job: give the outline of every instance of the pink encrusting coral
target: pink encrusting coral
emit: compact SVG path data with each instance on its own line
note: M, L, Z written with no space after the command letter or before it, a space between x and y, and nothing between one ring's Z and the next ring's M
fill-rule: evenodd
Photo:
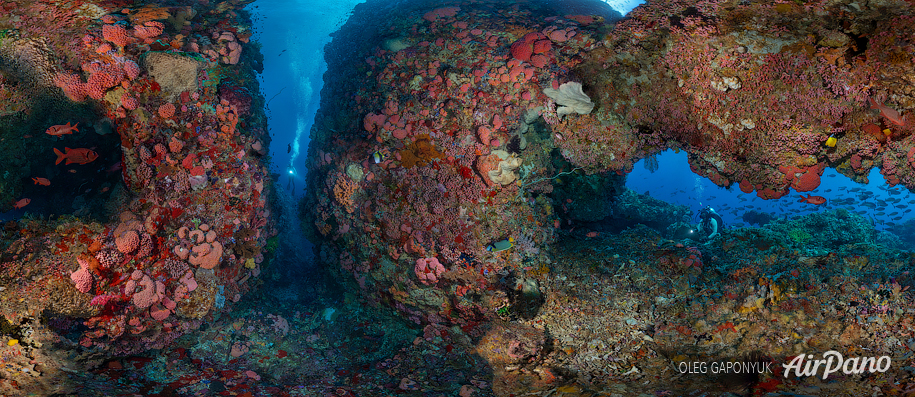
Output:
M211 242L205 242L194 246L191 251L191 255L188 260L190 264L206 269L211 269L217 266L220 262L223 252L223 246L218 242L215 241Z
M160 117L167 119L171 118L175 115L176 107L171 103L166 103L158 106L158 113Z
M435 284L439 278L445 271L443 265L439 262L437 258L433 257L431 258L421 258L416 260L416 264L414 270L417 276L423 284Z
M133 304L140 308L147 308L154 303L159 301L164 295L164 284L160 281L155 281L147 274L140 270L135 270L131 275L125 286L125 294L130 296Z
M119 251L126 254L134 252L139 246L140 239L138 233L134 230L124 230L115 237L115 243Z
M87 261L80 257L78 260L79 265L79 269L70 274L70 278L74 283L77 290L84 293L90 292L93 282L93 278L89 270Z
M35 72L22 73L22 85L56 103L53 113L38 112L28 117L52 117L54 123L38 122L43 126L81 122L65 144L98 152L92 165L55 170L68 178L53 180L50 190L73 184L66 198L48 196L45 207L68 201L63 211L76 211L76 216L35 221L36 232L15 237L23 247L33 247L33 238L47 248L39 255L19 254L12 274L33 274L36 279L23 281L12 294L17 298L0 306L7 320L17 324L41 312L55 318L78 318L84 328L54 330L71 334L87 354L132 354L163 347L199 326L208 313L225 310L245 296L271 258L260 251L275 232L267 209L273 184L264 161L269 139L256 80L251 74L257 51L248 48L252 34L240 6L225 4L218 9L201 5L183 7L133 6L105 1L74 7L34 1L11 13L9 7L0 14L0 22L17 20L17 68L34 68ZM0 64L9 61L10 42L4 41ZM214 299L221 288L227 290L230 304ZM8 75L0 77L0 91L7 93ZM43 17L48 30L37 37L38 27ZM179 229L195 230L192 241L187 231L182 238ZM23 130L21 136L42 133ZM0 381L0 395L8 384ZM249 150L259 141L261 150ZM28 209L39 207L34 199Z
M491 318L498 308L478 309L497 298L506 273L518 278L544 276L550 244L570 232L572 221L561 218L592 197L559 198L570 180L624 177L638 161L670 149L687 154L690 169L698 176L770 200L819 188L828 167L857 180L865 180L874 166L880 166L888 182L915 187L913 126L902 117L915 102L898 87L898 67L911 63L898 43L915 43L915 19L899 14L875 19L867 38L881 44L860 47L861 34L835 24L799 27L799 33L787 34L778 23L830 12L817 5L778 4L764 7L746 1L726 9L709 0L691 8L673 1L652 1L637 8L626 18L612 23L594 15L541 15L522 6L479 11L468 4L455 11L428 6L398 20L413 29L401 29L381 43L370 43L364 51L350 50L342 38L328 47L337 51L328 63L349 77L326 83L324 88L336 101L319 112L319 120L346 120L333 127L314 125L305 224L321 243L322 261L361 291L385 291L392 305L410 319L467 326L483 311ZM698 270L707 269L711 259L705 249L668 262ZM467 300L470 290L481 291L480 303ZM581 231L581 238L603 238L597 231ZM414 298L429 294L440 300Z
M538 110L550 103L542 88L562 84L555 71L572 69L580 62L574 55L595 44L593 36L583 34L581 23L571 18L536 18L526 12L501 11L503 17L531 21L526 27L506 34L496 16L485 18L456 9L430 9L417 21L423 28L410 34L415 47L398 51L379 50L356 60L371 73L372 86L385 87L385 96L361 89L348 95L347 119L356 120L360 134L343 133L318 143L313 171L320 176L309 190L316 193L309 206L316 235L331 237L345 247L337 256L341 268L354 275L362 289L373 281L387 285L398 276L385 271L386 266L373 266L380 257L411 268L416 286L437 289L463 288L471 279L475 287L486 289L495 274L473 258L495 260L485 247L521 229L555 223L542 204L513 208L512 221L497 224L480 221L499 218L498 210L520 196L520 175L533 179L550 177L557 172L544 164L554 144L521 132L531 127L539 112L551 120L561 121L554 110ZM569 148L592 148L585 139L597 139L608 151L621 153L636 146L634 142L614 142L614 137L601 137L594 118L565 117L582 140ZM341 236L371 234L373 243L360 249ZM459 306L453 315L460 323L473 309ZM534 245L547 243L553 238L549 234L529 240ZM611 164L625 167L633 160L621 155ZM548 182L531 188L542 192L550 189ZM357 142L357 146L332 144L336 140ZM349 252L360 255L359 261L346 257ZM369 197L373 207L384 211L366 210ZM412 76L406 80L401 70L411 70ZM425 98L422 102L403 99L413 97ZM418 204L401 208L401 202ZM526 252L539 254L535 246ZM594 159L595 167L605 163ZM629 130L617 128L621 135ZM372 156L365 160L364 150Z

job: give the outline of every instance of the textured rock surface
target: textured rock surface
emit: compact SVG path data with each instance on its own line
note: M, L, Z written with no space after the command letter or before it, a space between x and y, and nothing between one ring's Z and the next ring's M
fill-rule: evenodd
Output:
M910 3L851 5L836 1L804 3L650 1L620 21L572 14L533 2L502 8L485 1L437 14L431 4L408 3L397 9L373 8L371 21L356 17L328 46L329 71L313 133L304 225L317 242L321 260L373 301L391 305L409 319L423 323L456 325L473 337L486 335L494 318L520 320L512 301L517 279L539 279L547 301L529 325L547 327L556 340L554 353L523 368L499 369L498 390L572 378L622 394L671 392L637 385L641 380L671 378L669 364L699 357L729 359L759 350L771 353L776 361L806 350L834 346L848 316L809 304L839 299L843 282L864 283L898 272L907 261L898 251L874 245L883 236L855 244L847 240L807 239L811 244L834 240L840 246L829 256L812 246L802 255L794 242L805 237L799 230L741 229L707 246L667 240L648 228L638 226L618 237L582 230L582 221L599 221L627 211L646 222L668 215L682 221L683 213L628 200L615 203L623 178L636 161L669 149L686 152L693 172L714 182L771 199L815 188L827 166L860 182L877 166L889 183L915 187L912 123L904 118L915 106L912 90L914 33ZM577 81L594 105L588 114L560 112L543 90ZM492 153L501 149L522 159L516 183L492 184L486 176L499 165ZM416 259L436 256L446 269L436 284L423 284L412 272ZM733 390L762 393L789 386L772 377L737 382ZM345 178L345 168L359 160L367 177L355 185ZM386 46L374 36L399 31L398 47ZM876 233L860 218L846 220L864 233ZM514 240L511 250L487 250L494 242ZM839 269L853 269L836 280L819 277ZM868 344L882 352L893 352L893 343ZM795 225L809 234L816 218ZM859 248L883 265L872 269ZM887 327L896 330L907 327L896 316ZM709 387L720 378L690 379ZM829 325L813 331L814 316ZM380 163L369 160L376 151L386 156ZM838 139L834 147L824 144L831 135ZM841 214L823 215L840 224ZM772 329L781 339L763 337ZM419 141L426 156L413 149ZM494 354L493 363L507 362ZM862 293L871 296L880 286Z

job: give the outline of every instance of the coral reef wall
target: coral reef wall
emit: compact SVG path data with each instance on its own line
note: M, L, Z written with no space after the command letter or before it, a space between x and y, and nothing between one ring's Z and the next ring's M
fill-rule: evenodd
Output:
M569 13L549 2L408 2L393 6L374 1L361 5L326 50L329 68L312 137L304 226L318 243L319 259L377 302L392 305L414 321L449 322L470 329L493 314L521 274L534 275L549 264L549 250L558 229L566 226L569 209L590 201L592 209L607 206L605 194L576 197L550 194L568 177L580 174L626 174L637 160L668 149L687 151L692 170L722 186L733 186L772 199L815 188L826 166L863 182L871 168L879 167L889 183L915 187L912 107L913 33L909 2L871 2L866 5L836 1L779 3L748 1L648 2L618 22L599 15ZM513 249L501 251L499 242L512 242Z
M165 346L202 323L211 314L228 309L253 287L266 261L262 250L272 233L267 197L271 189L265 154L269 139L255 72L263 68L258 46L251 40L250 15L242 9L249 1L183 4L153 1L138 7L119 1L57 2L34 1L0 1L0 128L5 161L0 209L20 208L27 216L4 223L0 237L0 329L17 340L24 366L32 368L33 378L0 384L0 395L66 393L69 384L60 368L77 371L91 367L108 356L131 354Z

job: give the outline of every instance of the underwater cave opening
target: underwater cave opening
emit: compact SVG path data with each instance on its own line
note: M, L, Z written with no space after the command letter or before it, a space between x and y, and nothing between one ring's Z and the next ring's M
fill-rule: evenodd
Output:
M778 199L761 199L755 192L745 193L738 188L736 182L728 187L718 186L707 178L693 173L687 163L687 153L668 150L650 159L641 159L626 177L625 186L636 194L677 206L685 206L689 211L685 223L698 223L698 212L706 206L714 208L723 219L724 226L733 228L761 226L771 221L792 219L811 214L841 209L859 215L870 223L875 230L894 234L910 245L915 246L915 224L911 216L915 203L904 187L888 185L879 168L873 168L867 176L868 183L857 182L831 168L827 168L823 173L820 185L812 191L800 193L793 190L787 195ZM798 198L810 195L826 198L825 204L817 205Z

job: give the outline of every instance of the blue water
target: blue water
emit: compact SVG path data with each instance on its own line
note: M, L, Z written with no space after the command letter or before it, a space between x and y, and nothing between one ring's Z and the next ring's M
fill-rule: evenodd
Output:
M726 225L740 226L745 225L741 218L745 212L753 210L781 217L792 217L829 209L844 208L873 220L879 230L884 230L896 224L900 224L911 218L908 206L915 203L908 195L905 188L888 186L878 169L873 169L868 177L869 184L857 183L829 168L824 171L819 188L809 192L800 193L793 191L778 200L761 200L755 193L743 193L735 183L727 189L716 185L706 178L698 176L690 171L685 152L675 153L669 150L657 157L659 168L653 173L644 167L645 160L639 161L628 176L627 186L639 193L648 193L653 197L675 204L686 205L696 213L706 205L711 206L723 217ZM821 196L829 200L823 205L814 205L798 201L801 195ZM897 199L903 199L896 203L887 202ZM855 192L849 191L856 188L862 189Z
M279 182L296 196L300 196L304 187L305 163L310 132L320 101L320 91L322 87L322 76L326 69L323 48L331 39L330 34L336 30L345 22L355 5L364 1L356 0L340 0L326 1L304 0L293 1L281 0L260 0L248 7L258 17L255 23L256 40L263 45L264 71L260 76L263 93L269 101L267 111L272 139L270 151L273 162L271 171L281 175Z
M625 15L640 4L644 3L644 1L636 0L603 0L608 4L614 9L624 15Z

